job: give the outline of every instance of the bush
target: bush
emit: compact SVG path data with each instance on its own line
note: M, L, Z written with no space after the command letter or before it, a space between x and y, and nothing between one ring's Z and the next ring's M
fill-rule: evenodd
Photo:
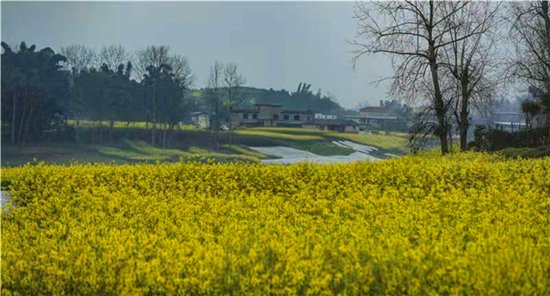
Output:
M477 125L474 130L474 140L468 145L478 151L494 151L503 149L509 147L536 147L544 145L550 145L550 137L548 128L525 129L517 132L511 132L495 129L490 129L481 125Z

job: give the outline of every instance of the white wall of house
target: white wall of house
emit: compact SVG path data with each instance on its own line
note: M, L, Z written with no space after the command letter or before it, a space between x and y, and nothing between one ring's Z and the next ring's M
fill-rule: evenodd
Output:
M210 124L209 119L209 115L207 114L201 114L192 117L192 120L195 125L201 128L208 128Z
M325 114L319 113L315 113L315 117L313 118L318 119L337 119L337 115Z

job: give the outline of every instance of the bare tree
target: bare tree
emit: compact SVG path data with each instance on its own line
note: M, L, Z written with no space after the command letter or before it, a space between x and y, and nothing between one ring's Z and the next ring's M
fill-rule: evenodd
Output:
M495 49L496 35L491 31L495 25L497 12L499 5L489 2L472 2L456 13L447 12L447 20L449 31L444 38L449 41L454 41L440 51L442 54L441 59L445 69L444 74L450 76L455 79L451 84L455 83L455 94L453 111L458 127L460 138L460 151L466 151L468 131L470 127L470 116L471 106L480 109L487 105L487 101L494 100L497 82L496 76L499 62L497 53ZM463 36L471 36L471 38L460 38ZM448 8L453 9L452 5Z
M226 91L226 99L228 111L228 126L230 133L229 138L229 142L232 143L232 135L231 131L233 130L231 117L233 109L239 105L242 101L242 97L240 91L241 87L246 81L242 75L238 71L238 66L234 63L230 63L225 66L223 76L225 89Z
M113 45L109 46L103 46L99 52L98 59L99 65L106 64L110 70L115 71L119 65L124 64L131 60L131 57L122 46L118 45Z
M221 109L223 93L223 71L224 65L220 62L216 61L212 67L207 82L206 98L207 97L209 101L209 127L211 134L211 147L219 148L219 132L221 128L221 117L222 119Z
M170 65L169 46L165 45L157 46L151 45L146 48L137 52L137 61L136 70L137 78L140 79L147 73L147 67L152 66L157 68L164 64L166 65Z
M534 1L530 2L516 2L511 4L509 11L509 17L513 23L510 36L515 48L516 55L513 61L513 70L512 75L525 85L529 87L533 87L541 91L540 102L546 115L546 124L550 130L550 9L548 1Z
M72 100L66 103L72 116L76 120L75 135L75 141L78 145L80 141L80 116L83 110L83 103L81 87L77 81L81 71L84 71L94 66L97 58L95 51L91 48L78 44L76 44L61 48L61 54L66 57L66 61L63 63L63 67L70 72L69 81L71 92Z
M184 88L187 89L193 85L195 78L187 58L183 56L179 55L169 56L168 62L176 79L178 79Z
M446 37L452 28L447 20L467 6L469 2L428 2L406 1L404 2L392 2L360 3L356 4L355 17L358 22L359 30L356 38L352 43L358 48L354 53L354 65L362 55L371 54L385 54L391 57L395 72L392 78L392 88L390 93L412 101L421 98L430 102L429 107L434 116L433 132L439 137L442 154L449 153L448 135L450 128L448 114L453 99L445 96L445 90L441 84L441 70L440 51L446 47L460 41L471 37L473 33L466 33L449 41Z
M76 44L61 48L61 54L66 57L67 60L63 63L64 68L69 71L78 73L82 70L87 69L93 66L96 59L96 55L95 51L91 48L78 44Z

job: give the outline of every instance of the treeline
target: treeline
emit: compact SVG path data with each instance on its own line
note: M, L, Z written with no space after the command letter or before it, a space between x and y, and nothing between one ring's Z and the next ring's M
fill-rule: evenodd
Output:
M91 136L91 143L113 143L114 122L146 122L146 127L150 132L150 142L155 145L165 146L172 136L176 126L185 119L190 111L201 110L208 111L210 115L210 130L216 132L222 129L232 129L230 117L231 109L256 103L277 103L289 108L310 109L317 112L336 113L344 110L331 96L322 96L319 90L316 94L312 93L310 84L300 83L296 92L252 89L242 87L246 81L238 70L237 64L215 62L211 69L206 88L199 91L200 96L190 94L195 77L185 57L171 53L168 46L149 46L132 54L120 46L106 46L97 51L82 45L74 45L62 48L58 54L50 48L38 49L23 42L15 49L2 42L2 132L4 139L18 145L44 140L46 134L63 130L77 143L81 141L81 133L91 131L81 127L80 120L96 122L96 127ZM102 122L109 122L107 129Z
M281 104L285 109L300 110L311 110L317 113L333 114L337 115L342 114L346 111L336 100L331 94L321 94L321 89L314 93L308 89L307 91L301 91L302 85L311 86L301 82L295 91L289 91L285 89L277 90L271 89L264 89L244 86L239 88L239 93L242 99L239 103L239 107L246 108L251 108L256 104L260 103L265 104ZM198 99L198 103L207 101L208 88L198 90L194 91L194 96ZM198 107L204 111L208 111L208 105L199 105Z
M328 94L322 94L321 88L314 92L311 90L311 85L304 82L298 84L296 90L290 91L284 89L280 90L268 89L259 89L246 87L242 89L243 96L250 99L249 104L257 103L278 104L283 105L285 109L311 110L317 113L334 114L339 114L345 112L344 108L340 105L332 95Z
M193 103L186 96L193 81L193 75L186 59L182 56L170 54L167 46L150 46L137 53L137 68L133 65L129 54L120 46L105 47L97 53L90 49L79 45L63 48L60 55L49 48L39 50L22 42L17 50L2 42L2 123L3 133L9 133L11 143L20 145L30 141L40 141L44 132L69 128L68 121L72 119L77 123L74 128L75 140L79 141L79 121L83 119L98 122L109 121L107 142L112 142L114 121L143 121L150 122L151 134L151 143L163 145L175 126ZM161 134L157 131L159 126L163 126Z

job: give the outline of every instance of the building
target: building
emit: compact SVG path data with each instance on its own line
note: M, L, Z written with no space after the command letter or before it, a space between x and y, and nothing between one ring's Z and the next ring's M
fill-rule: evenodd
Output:
M312 120L314 115L311 110L281 110L282 119L278 122L277 121L277 126L296 127L301 127L303 123L309 120Z
M361 124L368 128L388 130L401 130L407 128L407 122L399 116L399 109L391 106L368 106L360 109L360 113L359 120Z
M200 111L198 112L192 112L191 115L191 121L195 126L203 128L209 128L210 124L210 122L209 113L204 111Z
M282 105L272 104L255 104L253 108L243 109L236 109L232 110L231 115L232 126L269 126L273 127L278 126L301 127L303 122L313 119L314 113L310 110L281 110Z
M499 112L494 114L493 121L493 125L495 129L511 132L519 131L520 130L526 128L526 124L525 115L519 112Z
M324 114L320 113L315 113L315 117L313 118L318 119L337 119L337 115Z
M358 125L355 121L346 119L316 119L303 123L302 127L304 128L320 130L326 131L345 132L358 132Z

